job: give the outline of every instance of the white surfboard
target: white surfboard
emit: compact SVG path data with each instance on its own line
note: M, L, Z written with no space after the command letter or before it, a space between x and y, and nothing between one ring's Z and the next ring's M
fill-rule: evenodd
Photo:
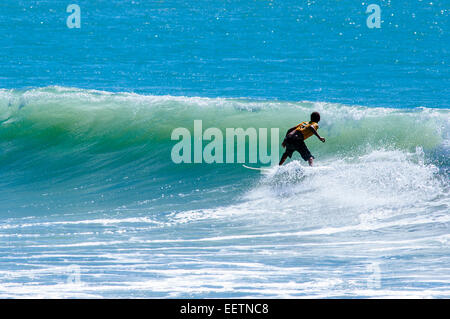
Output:
M260 171L267 171L271 170L269 168L257 167L252 167L245 165L242 166L248 169Z

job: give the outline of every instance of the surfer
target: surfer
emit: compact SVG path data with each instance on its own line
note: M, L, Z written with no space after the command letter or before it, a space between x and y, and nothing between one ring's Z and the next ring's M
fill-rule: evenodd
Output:
M325 138L321 137L317 132L318 128L319 128L318 123L320 120L320 114L317 112L312 112L310 118L311 120L308 122L303 122L294 127L291 128L287 131L286 136L282 144L283 148L287 148L280 160L279 165L282 165L289 156L290 159L294 151L298 151L303 159L308 162L311 167L313 163L314 156L312 156L306 145L304 141L313 135L317 136L324 144Z

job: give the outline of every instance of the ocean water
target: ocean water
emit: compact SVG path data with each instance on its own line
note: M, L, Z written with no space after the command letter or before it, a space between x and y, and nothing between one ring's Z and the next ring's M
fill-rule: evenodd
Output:
M0 251L0 298L258 298L378 298L395 297L450 298L450 221L449 206L450 127L449 2L440 1L72 1L81 7L81 27L71 29L66 26L67 1L1 1L0 5ZM241 163L174 163L170 154L176 142L170 139L174 128L193 129L194 120L201 120L205 128L279 128L280 142L286 129L306 119L313 110L322 113L319 133L327 139L324 144L313 137L306 142L321 169L309 169L297 153L283 168L275 165L262 172L244 169ZM366 8L373 3L381 7L381 28L368 28Z

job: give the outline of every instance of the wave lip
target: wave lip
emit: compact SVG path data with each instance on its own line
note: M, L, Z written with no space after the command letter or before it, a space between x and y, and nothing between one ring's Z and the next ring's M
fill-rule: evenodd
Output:
M355 146L372 145L391 145L402 148L419 146L431 148L441 144L447 145L449 138L449 109L418 108L414 109L371 108L359 106L349 106L330 103L263 101L244 99L211 98L139 95L132 93L119 93L59 87L50 87L26 90L0 90L0 122L2 130L2 140L5 138L42 136L51 139L55 139L54 132L64 136L64 142L90 142L94 144L99 139L113 141L119 139L127 146L126 141L120 136L127 135L129 144L150 140L165 141L175 127L192 128L194 120L201 119L206 127L216 127L220 129L245 127L277 127L283 132L291 125L308 118L311 111L315 110L322 113L321 130L330 140L322 148L331 152Z

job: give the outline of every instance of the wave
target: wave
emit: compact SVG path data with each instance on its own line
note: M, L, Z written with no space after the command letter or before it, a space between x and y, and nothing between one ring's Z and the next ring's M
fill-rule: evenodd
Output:
M308 118L312 110L321 112L320 134L328 139L324 145L313 137L306 142L319 163L328 163L334 167L343 169L347 163L358 163L352 168L354 175L368 183L382 167L375 169L361 163L368 160L384 162L393 172L401 172L403 165L412 161L419 166L421 161L434 166L448 179L450 110L425 108L410 109L374 108L326 103L213 98L138 95L133 93L117 93L61 87L48 87L23 90L0 90L0 171L4 177L0 183L2 190L10 196L14 189L18 200L35 189L46 196L74 202L74 198L88 206L94 199L98 203L134 203L135 208L145 201L150 207L167 206L172 195L174 210L184 200L185 210L198 208L213 197L217 204L229 202L231 194L248 189L256 174L242 169L241 165L223 164L173 164L170 156L172 148L178 142L171 140L171 132L180 126L192 131L194 120L202 119L203 129L214 127L224 132L228 128L279 128L280 140L287 129ZM404 161L394 161L398 166L391 167L383 156L377 159L376 154L390 154L406 156Z
M22 90L0 90L0 235L6 244L7 259L12 253L36 266L34 270L9 269L6 262L2 277L10 284L2 295L32 295L38 292L26 288L37 281L48 295L62 269L70 264L81 267L83 282L90 283L90 273L99 285L83 285L83 296L121 295L121 290L142 289L142 277L151 296L184 296L186 291L199 295L225 287L226 293L235 294L249 278L265 278L250 293L265 296L344 296L365 294L372 296L411 295L411 290L397 287L412 287L424 296L447 296L448 284L443 260L449 240L449 109L414 109L372 108L325 103L163 96L146 96L129 93L115 93L56 87ZM204 128L278 128L281 136L286 129L305 119L313 110L321 112L320 132L328 141L324 144L312 138L306 142L316 158L317 169L307 167L297 154L282 167L273 166L262 172L243 168L241 164L176 164L171 161L172 131L179 126L192 130L194 120L202 119ZM372 289L367 282L374 270L381 270L381 289ZM122 264L126 272L111 286L111 269L116 271ZM68 294L79 295L79 290L56 284L59 295L66 288ZM180 273L188 275L188 280L180 283ZM305 273L314 280L303 283ZM129 273L139 281L128 281Z
M94 152L111 152L134 146L153 142L170 144L170 134L175 127L192 128L194 119L202 119L204 127L216 127L220 129L241 127L270 128L279 128L282 133L288 128L309 117L309 113L314 110L322 112L321 131L329 140L321 149L323 153L334 154L338 151L352 151L361 146L391 146L403 149L411 149L419 145L425 148L430 149L448 141L449 129L449 109L418 108L414 109L372 108L357 106L348 106L330 103L263 101L243 99L208 98L164 96L149 96L130 93L116 93L60 87L49 87L29 90L0 90L0 117L2 141L26 140L38 143L42 147L58 145L65 146L84 146Z

